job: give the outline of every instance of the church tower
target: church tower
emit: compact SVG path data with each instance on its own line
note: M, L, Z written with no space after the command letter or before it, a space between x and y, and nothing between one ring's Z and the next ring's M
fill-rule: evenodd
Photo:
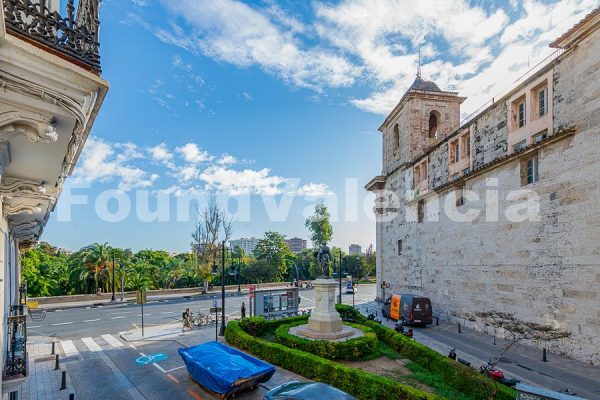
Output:
M434 82L423 80L419 71L414 81L402 97L397 105L387 117L379 129L383 136L383 170L384 174L402 165L409 164L423 154L425 150L442 140L460 126L460 105L466 98L459 97L457 92L442 91Z

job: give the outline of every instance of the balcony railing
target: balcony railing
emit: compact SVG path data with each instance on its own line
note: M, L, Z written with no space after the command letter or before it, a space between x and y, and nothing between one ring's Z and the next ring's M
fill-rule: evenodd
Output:
M97 73L101 72L98 37L100 20L98 12L100 0L79 0L76 15L75 11L74 0L68 0L66 5L67 17L63 18L58 12L49 10L46 0L4 0L4 16L7 29L10 33L21 36L49 47L59 53L67 56L83 64Z
M27 360L27 351L26 347L27 339L26 321L27 315L23 313L23 306L13 306L11 309L11 314L8 318L8 333L7 331L8 340L7 344L8 348L4 370L4 374L5 379L26 377L28 373Z

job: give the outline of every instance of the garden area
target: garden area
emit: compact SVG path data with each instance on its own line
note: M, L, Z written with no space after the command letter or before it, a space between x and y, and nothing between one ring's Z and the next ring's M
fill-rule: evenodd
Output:
M307 323L308 316L300 316L278 320L268 321L261 317L253 317L229 322L225 335L228 343L257 356L266 361L310 379L332 385L362 400L373 399L458 399L464 400L495 399L507 400L516 398L515 391L483 376L473 369L456 362L376 322L368 320L351 306L337 305L337 309L345 323L362 331L363 336L343 341L308 340L288 333L291 328Z

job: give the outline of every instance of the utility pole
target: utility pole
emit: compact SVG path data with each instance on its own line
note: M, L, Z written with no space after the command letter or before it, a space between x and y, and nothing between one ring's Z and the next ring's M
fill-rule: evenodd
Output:
M115 252L113 248L112 255L112 293L111 302L114 302L115 300Z
M224 336L225 332L225 288L224 284L225 282L224 278L225 274L225 242L223 239L222 244L222 266L221 289L221 304L222 308L221 312L221 325L220 329L219 336Z

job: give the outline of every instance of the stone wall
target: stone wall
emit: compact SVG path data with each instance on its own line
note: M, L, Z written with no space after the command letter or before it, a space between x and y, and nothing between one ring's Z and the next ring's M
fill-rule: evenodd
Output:
M600 39L597 31L553 67L554 103L554 132L577 125L577 132L538 148L539 182L525 186L540 200L538 217L524 222L515 222L505 218L507 208L524 202L523 194L514 201L506 201L508 195L521 187L520 160L515 158L466 180L466 186L480 198L457 208L461 214L468 209L482 210L477 218L468 222L452 221L442 209L447 197L455 195L450 191L426 196L426 222L417 224L412 217L417 202L404 196L408 188L402 170L388 176L385 188L395 191L402 200L398 214L394 220L379 223L384 249L380 252L382 269L379 278L393 285L386 293L417 293L430 297L436 314L460 319L482 329L482 323L472 316L481 311L497 310L516 313L521 319L553 324L572 333L572 337L552 345L550 350L595 363L600 363L600 218L600 91ZM476 169L507 154L507 104L500 101L472 122L473 164ZM429 155L430 188L447 179L447 145L442 145ZM403 240L403 250L400 256L397 251L397 240ZM497 208L490 192L496 190L498 194ZM484 209L486 199L491 206Z
M505 102L498 102L480 117L473 121L471 129L474 152L473 153L473 167L477 168L496 159L507 153L508 128L508 109Z

